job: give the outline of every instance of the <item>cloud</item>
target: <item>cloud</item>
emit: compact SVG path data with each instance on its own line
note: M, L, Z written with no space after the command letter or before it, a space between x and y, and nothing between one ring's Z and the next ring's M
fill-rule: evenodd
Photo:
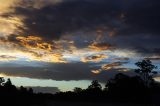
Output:
M76 1L68 0L67 1L63 0L59 3L50 3L51 0L43 1L43 2L29 1L25 0L27 1L24 1L26 5L24 6L19 5L13 9L15 9L16 10L10 14L13 16L20 16L25 18L21 18L26 28L24 31L23 35L38 35L47 38L51 38L55 39L60 37L61 35L69 32L69 33L77 31L90 29L94 29L98 26L102 26L104 22L111 24L110 22L111 16L116 16L116 14L115 13L111 14L110 8L116 11L120 11L119 10L115 8L114 4L113 7L114 8L108 7L111 3L110 2L104 3L106 2L99 2L83 0L74 0ZM38 8L34 5L38 5ZM44 6L39 6L42 5Z
M31 1L25 1L26 7L31 7L29 8L25 8L20 6L16 8L15 9L15 13L26 17L24 21L25 24L31 33L33 33L32 35L38 34L35 33L39 33L38 30L42 32L39 35L44 33L45 34L41 36L47 35L53 37L60 36L55 34L61 34L67 32L71 32L88 29L93 29L99 26L99 27L102 26L109 27L109 29L113 30L117 29L118 33L122 35L123 34L144 33L148 32L155 33L159 32L158 29L157 23L156 23L159 18L155 10L158 10L160 4L158 0L155 1L157 2L152 2L149 0L143 0L140 2L137 0L136 1L124 2L124 0L103 1L79 0L61 0L58 4L56 0L55 3L51 3L51 0L36 2L35 0ZM43 27L46 27L47 25L48 29L43 30ZM134 5L138 5L136 9ZM148 9L149 13L145 13ZM148 27L150 26L154 26L152 28ZM151 22L150 21L150 20L155 20ZM32 15L33 13L37 15ZM38 9L36 8L34 7L38 7ZM26 5L28 4L29 6Z
M23 37L19 36L20 37L16 37L17 43L19 42L21 45L22 46L31 49L29 48L34 49L40 49L45 50L43 49L50 51L52 50L52 44L46 43L48 42L43 42L42 38L34 36Z
M157 0L156 0L153 2L149 0L141 0L143 1L138 1L133 4L132 6L128 8L126 16L126 21L125 21L128 26L129 24L129 27L125 29L129 29L124 31L122 29L121 33L123 31L122 35L123 34L128 34L132 33L132 34L136 33L137 34L141 33L148 34L156 35L156 36L160 33L158 24L159 24L158 18L159 20L160 16L160 15L157 14L157 10L159 9L160 2ZM136 9L133 5L134 5L137 4ZM134 29L131 29L132 28Z
M19 27L23 28L24 30L25 28L25 27L21 19L17 17L7 17L7 18L0 16L0 28L1 26L0 33L0 37L5 37L9 36L13 34L18 34L23 32Z
M61 0L39 0L37 3L36 0L31 0L33 1L29 0L1 0L0 7L1 7L0 10L1 11L0 14L0 28L1 26L0 32L0 36L1 36L5 37L13 34L17 35L22 34L24 30L27 30L27 28L24 22L22 21L26 18L24 16L16 14L13 15L12 13L15 13L17 7L18 7L25 8L31 10L28 8L33 8L38 9L48 5L53 5L57 3L61 2ZM23 4L23 7L22 6Z
M65 64L61 63L63 64L51 64L51 66L47 66L49 65L42 67L44 68L40 67L20 67L22 66L18 67L19 66L15 67L1 67L0 69L2 73L4 72L4 74L14 76L19 76L32 78L45 79L62 80L71 80L90 79L91 77L90 69L89 65L81 63L75 63ZM2 70L5 70L5 73L4 71Z
M148 57L144 59L151 60L158 60L159 62L160 58L160 57Z
M12 34L17 34L24 31L21 30L21 28L25 29L25 27L23 23L21 18L18 16L12 16L7 13L10 13L15 11L14 7L15 9L17 3L18 5L19 1L17 0L1 0L0 7L0 28L1 26L0 33L0 37L4 37L8 36Z
M97 51L109 50L113 49L113 46L107 43L99 43L95 42L90 45L89 46L90 49Z
M100 69L96 70L92 70L91 72L95 74L100 74L102 70Z
M25 66L21 66L15 65L11 66L11 65L8 66L7 64L0 67L0 72L1 74L9 77L9 76L18 77L25 77L37 79L50 79L60 81L66 80L64 81L79 80L98 80L102 82L106 82L109 78L111 78L116 74L120 72L121 69L122 70L124 70L124 68L110 69L110 71L103 71L97 74L96 74L92 71L91 73L91 70L96 70L94 69L99 68L98 66L96 67L95 64L79 63L70 63L66 64L62 63L58 64L55 64L51 63L53 64L48 65L50 64L43 65L43 67L39 67ZM121 71L123 73L125 73L131 75L133 75L129 73L134 73L131 71Z
M126 57L127 58L115 58L112 60L126 60L126 61L130 59Z
M26 0L22 0L19 2L19 6L24 5L22 4L27 4L23 6L23 8L27 8L40 9L46 6L50 5L54 5L62 2L64 0L39 0L38 2L35 0L29 0L31 1Z
M49 42L53 40L62 38L67 35L70 35L75 44L76 44L80 44L72 47L82 46L84 42L80 41L77 41L78 37L73 37L72 34L77 35L81 31L86 38L88 42L95 42L88 46L91 49L99 51L113 49L113 45L117 45L114 48L122 50L126 49L130 50L134 50L135 52L150 55L154 55L159 53L159 41L160 37L158 36L160 32L159 31L159 16L157 12L159 9L160 1L156 0L153 2L149 0L133 0L129 1L121 0L115 0L109 1L103 0L99 1L95 0L48 0L46 1L42 0L38 1L34 0L30 1L31 0L10 0L12 1L7 0L4 6L4 10L8 10L1 13L0 22L1 29L0 31L2 36L8 36L14 34L23 36L23 37L36 35L37 36L44 39L45 41ZM92 39L95 37L88 36L88 32L96 33L99 37ZM49 44L40 44L41 48L47 45ZM137 6L135 9L135 5ZM7 24L7 28L5 27ZM82 42L78 43L77 42Z
M59 47L59 45L52 42L47 42L43 39L41 37L33 36L28 36L26 37L13 35L11 37L5 38L1 37L0 41L1 47L0 49L4 51L1 53L0 53L1 55L5 54L9 56L14 56L20 59L22 58L26 58L26 60L33 61L51 62L67 63L67 61L63 58L63 54L59 52L59 51L63 49L62 47Z
M4 13L9 12L7 11L12 11L14 10L10 7L12 7L19 1L15 0L1 0L0 6L1 8L0 7L1 14Z
M17 58L13 56L4 55L0 55L0 61L10 61L17 60Z
M129 72L130 70L130 69L122 67L124 63L125 64L129 63L128 62L124 62L118 61L120 62L115 62L101 65L101 67L100 68L95 70L96 69L94 69L90 71L94 74L99 74L103 72L104 71L111 71L124 72Z
M123 65L124 64L129 63L127 62L113 62L113 63L102 65L101 69L102 67L102 70L107 70L115 68L119 68L118 67Z
M81 61L85 63L86 62L99 62L106 58L108 58L108 56L103 54L98 54L96 55L84 57L82 57Z
M153 77L154 80L159 81L160 81L160 76L158 75L157 75Z

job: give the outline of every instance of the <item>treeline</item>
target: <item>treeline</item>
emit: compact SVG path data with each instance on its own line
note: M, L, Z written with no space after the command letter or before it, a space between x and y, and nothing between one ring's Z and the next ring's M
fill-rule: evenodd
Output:
M113 78L107 81L105 87L103 88L97 80L92 81L91 85L89 85L86 89L82 89L77 87L72 91L63 92L59 92L55 94L34 93L32 88L26 88L22 86L18 88L15 85L14 86L9 78L6 82L3 78L0 78L0 96L1 104L5 104L6 106L10 105L17 106L28 106L32 105L43 106L49 101L56 102L85 102L112 103L123 103L154 104L159 104L160 92L160 85L158 82L154 81L153 76L158 73L152 70L158 68L152 64L150 60L144 60L140 62L135 63L139 68L134 71L139 74L136 76L131 77L121 73L118 74Z
M73 91L63 92L56 93L54 96L54 100L58 100L63 101L61 100L68 101L82 101L95 102L99 102L116 103L137 103L148 104L153 103L153 99L157 99L153 97L155 96L153 95L159 95L160 98L160 84L155 82L156 81L151 82L149 87L145 86L145 85L140 77L136 76L134 77L130 77L126 75L120 73L115 76L116 77L108 81L105 87L105 88L102 89L102 88L98 81L92 81L92 84L86 89L76 88L75 87Z

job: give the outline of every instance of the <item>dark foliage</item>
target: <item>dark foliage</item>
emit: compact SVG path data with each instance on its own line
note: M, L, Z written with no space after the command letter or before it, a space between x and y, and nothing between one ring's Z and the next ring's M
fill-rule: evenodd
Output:
M29 105L33 104L31 105L36 104L39 106L41 106L49 96L49 94L34 94L32 88L28 88L28 89L22 86L19 88L18 88L14 85L12 83L10 79L9 79L5 82L4 78L1 77L0 79L1 83L0 88L0 95L1 105L6 106L31 106Z
M152 79L153 75L157 74L157 72L152 70L157 68L157 66L153 65L151 61L149 60L142 60L142 61L135 63L139 68L134 71L139 74L140 74L141 77L144 82L145 86L148 86L149 87L151 82L154 81Z
M97 82L99 81L93 81L91 85L86 89L83 89L75 88L73 92L69 91L70 92L61 92L54 95L54 99L58 100L73 101L82 101L99 102L104 102L115 103L115 102L119 103L123 102L136 103L149 103L151 98L150 98L151 96L150 89L145 87L143 81L140 77L136 76L134 77L130 77L126 75L120 73L115 76L115 78L108 81L104 89L101 88L101 85Z

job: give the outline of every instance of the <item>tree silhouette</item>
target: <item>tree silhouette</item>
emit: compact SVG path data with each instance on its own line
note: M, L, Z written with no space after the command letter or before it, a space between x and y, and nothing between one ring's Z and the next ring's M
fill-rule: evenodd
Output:
M145 90L145 87L141 78L138 76L131 77L121 73L117 73L119 74L116 74L114 78L108 80L106 85L105 86L104 90L106 94L111 101L121 101L136 102L134 101L139 102L143 102L147 101L148 103L148 97L149 97L147 93L149 92Z
M82 92L83 89L78 87L75 87L73 91L76 93Z
M5 81L3 77L0 77L0 86L2 86L3 85Z
M8 79L7 80L4 84L4 86L12 86L12 82L11 82L10 78Z
M101 90L102 88L102 87L97 80L96 80L92 81L92 82L90 86L88 86L88 89L94 89Z
M33 90L34 89L30 88L28 90L29 93L33 94Z
M156 71L152 71L158 67L154 65L153 65L151 61L149 60L143 59L145 60L140 61L136 63L135 62L136 66L140 67L134 71L139 74L140 74L141 77L144 82L145 86L147 86L148 87L150 83L151 80L152 82L153 75L158 73Z
M20 86L19 90L21 91L19 92L26 93L27 92L27 88L26 88L22 86Z

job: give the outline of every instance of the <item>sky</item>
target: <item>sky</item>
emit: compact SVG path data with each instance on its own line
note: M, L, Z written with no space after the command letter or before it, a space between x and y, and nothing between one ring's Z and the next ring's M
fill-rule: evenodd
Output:
M132 76L137 74L134 71L136 62L146 58L151 60L153 64L159 67L160 62L160 0L1 0L0 3L0 77L11 78L12 82L17 86L23 85L29 87L33 87L37 90L50 91L52 88L52 91L66 91L71 90L75 87L79 87L86 88L92 80L98 80L103 86L109 78L113 78L116 73L123 73ZM160 79L159 74L154 77L158 82ZM156 71L160 71L158 67Z

